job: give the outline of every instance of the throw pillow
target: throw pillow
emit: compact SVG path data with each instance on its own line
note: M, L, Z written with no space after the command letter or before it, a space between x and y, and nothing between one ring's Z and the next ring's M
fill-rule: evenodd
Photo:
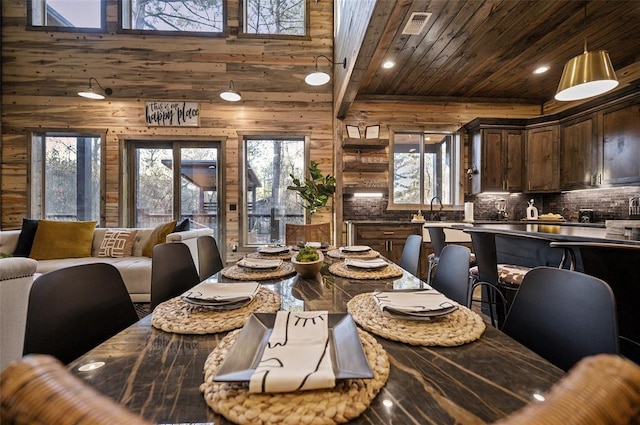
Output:
M181 221L177 223L175 228L174 232L181 232L190 230L190 222L189 218L186 218Z
M96 221L78 222L64 222L58 221L40 220L38 226L31 251L29 257L38 260L68 258L90 257L94 230L96 226Z
M99 248L98 257L112 257L117 258L131 256L135 239L138 230L120 230L116 231L112 230L107 230Z
M163 223L154 228L154 229L142 251L143 256L152 257L153 251L153 247L157 244L166 242L166 236L174 231L177 221L174 221Z
M38 225L38 220L30 219L23 219L22 228L18 240L16 248L13 253L13 256L18 257L28 257L31 251Z

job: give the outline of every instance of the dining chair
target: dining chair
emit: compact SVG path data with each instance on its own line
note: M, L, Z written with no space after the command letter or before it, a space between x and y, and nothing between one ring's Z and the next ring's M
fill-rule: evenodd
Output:
M431 283L432 274L434 270L438 264L441 253L444 247L446 246L444 228L441 226L425 226L429 232L430 241L433 251L428 257L428 261L427 284Z
M216 240L212 236L206 235L208 236L201 236L197 238L198 257L199 275L200 282L204 280L218 272L224 268L223 262L219 250Z
M638 326L638 318L637 309L640 304L640 287L633 280L637 273L640 256L640 245L635 245L620 243L588 242L551 242L550 247L568 250L571 263L570 267L603 280L610 286L616 299L620 352L640 364L640 326Z
M640 366L620 356L604 354L587 357L580 361L544 395L544 401L531 403L505 418L494 423L494 425L569 425L636 424L640 423Z
M288 245L295 245L301 242L326 242L330 244L332 239L331 236L331 222L324 222L326 223L304 224L285 223L285 243Z
M180 243L164 243L154 246L152 260L151 295L150 307L151 311L162 302L179 295L197 284L201 281L188 246Z
M150 425L150 423L107 396L103 395L79 378L75 376L58 360L54 356L39 354L32 354L10 364L0 375L0 423L17 425L38 424L77 425L110 425L117 424Z
M23 354L50 354L67 364L138 320L135 309L119 271L112 265L104 263L94 263L68 267L46 273L35 279L30 291L28 303Z
M619 354L615 298L611 289L603 280L579 272L549 267L537 267L527 273L513 301L502 328L504 332L558 367L567 370L582 358L590 355L606 353Z
M399 266L408 272L415 276L418 276L419 272L420 257L422 244L422 235L409 235L406 240L399 263Z
M464 246L451 244L444 247L441 253L436 271L430 286L443 294L447 297L462 305L469 307L469 288L470 290L469 281L468 268L470 257L470 249Z

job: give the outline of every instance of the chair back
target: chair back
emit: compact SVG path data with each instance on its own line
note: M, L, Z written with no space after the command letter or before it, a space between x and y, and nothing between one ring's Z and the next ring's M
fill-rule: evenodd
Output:
M137 321L138 317L125 285L119 272L114 266L104 263L94 263L69 267L43 274L34 281L30 292L27 313L24 348L24 354L36 353L53 355L65 364L70 362Z
M495 234L481 229L465 229L464 231L471 235L473 251L476 257L476 262L478 269L479 276L478 280L482 282L487 282L493 284L498 283L498 278L497 263L498 265Z
M442 250L436 271L431 284L432 287L446 296L462 305L469 306L469 267L470 251L467 247L460 245L448 245Z
M326 242L331 244L331 223L327 222L326 223L308 224L301 224L285 223L285 243L288 245L295 245L300 242Z
M636 424L640 423L640 366L620 356L603 354L589 357L582 360L573 368L544 395L545 400L541 402L533 402L493 425L567 425Z
M201 236L197 238L198 257L199 269L199 279L202 281L213 275L223 269L224 267L216 240L212 236L206 235L208 236Z
M444 229L442 226L426 226L429 234L429 235L434 254L436 257L440 257L441 252L446 245Z
M550 267L537 267L527 273L514 299L502 329L506 333L541 356L562 369L567 370L585 356L604 353L618 354L619 350L615 300L612 290L604 281L582 273Z
M149 425L143 418L129 411L123 406L112 399L100 393L72 374L61 362L49 355L29 355L7 366L0 376L0 423L20 425L36 424L79 425L112 425L116 424Z
M171 298L176 297L200 282L200 278L189 249L185 244L179 243L163 243L153 247L150 309L153 311L157 305Z
M422 235L409 235L406 240L400 259L399 266L415 276L418 276L420 256L422 244Z

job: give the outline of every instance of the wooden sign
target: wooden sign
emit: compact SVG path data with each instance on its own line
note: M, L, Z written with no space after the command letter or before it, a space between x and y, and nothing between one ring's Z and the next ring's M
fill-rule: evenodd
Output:
M145 102L145 113L147 126L199 126L199 102Z

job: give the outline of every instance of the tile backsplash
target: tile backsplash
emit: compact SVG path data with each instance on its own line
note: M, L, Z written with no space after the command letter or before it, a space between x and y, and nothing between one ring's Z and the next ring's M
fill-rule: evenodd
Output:
M501 198L506 200L506 209L509 220L519 220L526 217L526 210L529 199L534 199L534 205L539 209L539 214L550 213L562 214L568 220L577 221L577 214L580 209L586 208L594 210L594 222L603 222L609 219L629 219L629 197L640 196L640 187L634 186L602 189L595 189L545 194L482 194L465 197L465 201L474 203L474 220L497 220L496 201ZM416 211L387 211L388 195L381 198L359 198L346 195L343 199L343 216L345 221L352 220L408 221ZM446 211L442 213L442 220L461 221L464 217L463 211ZM423 215L428 219L428 211L423 211Z

